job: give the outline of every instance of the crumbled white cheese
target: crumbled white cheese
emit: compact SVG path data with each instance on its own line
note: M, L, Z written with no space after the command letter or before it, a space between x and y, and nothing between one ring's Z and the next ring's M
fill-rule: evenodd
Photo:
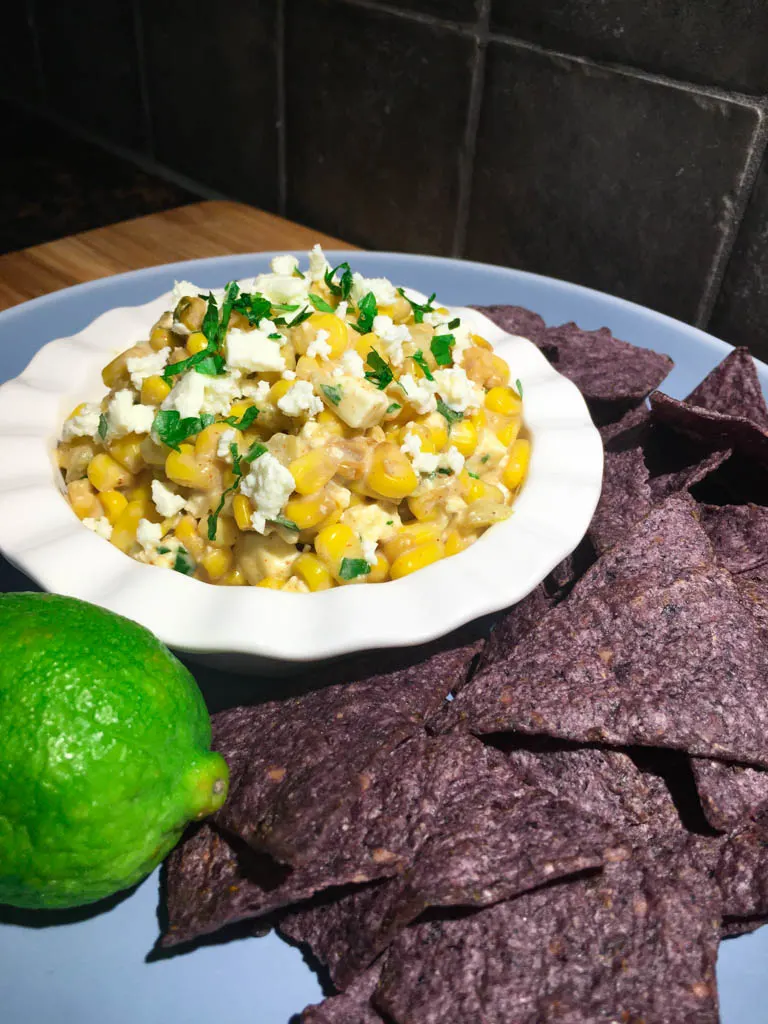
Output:
M350 296L353 302L357 305L364 296L370 292L374 295L377 306L393 304L397 298L397 292L392 282L385 278L365 278L359 273L354 273Z
M495 433L486 427L482 429L476 448L471 461L474 466L481 467L485 471L496 469L507 454L507 449L497 437Z
M172 517L184 509L186 503L186 499L175 492L159 480L153 480L151 486L152 499L158 513L165 518Z
M237 369L249 372L278 372L284 370L286 365L279 341L269 339L268 335L260 328L252 331L245 331L234 328L228 331L225 342L227 366L231 369Z
M256 384L245 382L242 386L243 395L252 400L257 404L266 402L271 388L270 382L260 380Z
M368 504L349 507L342 513L341 522L350 527L358 536L363 546L372 545L374 551L380 541L386 541L393 537L402 525L400 517L394 509L388 509L375 502Z
M299 261L293 256L287 254L274 257L271 261L270 266L273 273L277 275L286 275L291 276L299 265Z
M327 331L322 329L317 331L315 338L308 346L306 354L310 357L318 357L326 361L331 355L331 347L328 343L328 339L331 334Z
M241 375L239 371L233 371L224 375L204 377L205 397L201 411L216 415L227 415L232 404L242 396Z
M328 405L347 425L357 430L365 430L379 423L390 404L390 400L386 393L377 389L367 382L348 375L335 376L315 374L315 382ZM331 394L339 394L339 400L336 404L329 396L329 392L323 389L323 385L332 388Z
M232 461L232 456L230 450L230 446L235 440L235 433L234 429L223 431L218 440L217 451L217 457L226 461Z
M161 524L156 524L144 518L139 520L136 535L136 542L146 551L157 546L160 542L162 538L163 532Z
M202 294L206 291L198 287L190 282L182 280L183 281L175 281L172 293L172 304L174 307L180 302L182 298L198 296Z
M435 370L434 377L438 392L447 406L452 410L458 412L464 412L470 408L475 408L482 405L484 397L483 391L468 378L465 371L461 368Z
M145 379L152 376L160 374L166 365L170 351L170 347L165 347L156 352L152 352L144 356L131 357L126 362L126 368L130 376L132 384L139 391Z
M254 282L254 290L268 298L273 303L306 305L309 283L306 279L284 274L264 274L258 276ZM298 309L285 315L292 318L300 313Z
M205 397L205 377L193 370L185 373L178 378L171 391L160 406L164 410L177 410L182 418L199 416Z
M322 282L326 272L331 268L320 245L316 244L308 254L309 262L309 279L313 282Z
M456 447L452 445L447 451L439 456L439 468L449 469L453 474L458 475L462 470L464 466L465 460L464 456L460 453Z
M393 366L398 367L402 365L404 359L403 350L403 343L411 339L411 333L406 325L395 325L391 317L384 315L377 315L373 322L373 331L382 341L386 354Z
M365 365L361 356L353 349L349 349L342 354L340 362L343 373L356 378L364 378L365 374Z
M377 543L373 540L365 538L361 538L361 546L363 559L367 562L369 566L374 566L377 561Z
M437 407L435 396L437 386L435 382L422 378L418 381L410 374L405 374L398 378L404 392L404 396L408 403L415 407L416 411L421 414L425 414L435 411Z
M292 474L271 453L267 452L254 460L248 473L241 479L240 490L246 497L250 498L256 509L252 516L252 525L256 531L263 534L266 528L266 520L275 518L280 514L288 498L294 489L295 484Z
M77 413L64 422L62 433L62 439L66 441L76 437L96 437L99 425L101 412L100 408L97 404L85 403Z
M349 303L345 300L341 300L338 305L334 312L337 317L343 321L346 319Z
M284 370L282 374L282 379L290 381L294 381L297 376L296 372L292 370Z
M126 389L116 393L109 404L107 414L109 433L113 438L130 433L148 433L152 426L156 410L152 407L139 404L134 405L134 392Z
M440 457L435 454L426 453L422 451L422 440L418 435L409 430L406 434L400 449L411 458L413 467L416 472L423 474L430 474L436 471L439 465Z
M82 520L83 525L99 536L106 540L110 540L112 533L112 526L107 517L103 516L98 518L87 517Z
M316 416L323 408L323 402L314 394L312 384L307 381L295 381L285 395L278 399L277 404L278 408L288 416L295 417L307 413L310 418Z

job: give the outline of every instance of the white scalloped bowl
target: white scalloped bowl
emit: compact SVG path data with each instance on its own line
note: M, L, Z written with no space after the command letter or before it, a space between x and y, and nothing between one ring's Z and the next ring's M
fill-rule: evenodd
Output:
M343 587L304 596L263 589L212 586L178 573L134 561L82 525L65 500L53 453L63 420L78 402L102 398L101 369L108 359L139 339L170 304L170 292L144 305L111 309L74 336L53 341L39 350L21 375L0 387L0 548L7 559L47 590L87 600L146 625L169 646L231 669L281 675L314 662L372 649L413 646L434 640L465 624L519 602L577 545L588 528L601 491L603 461L601 440L578 388L555 371L530 340L507 335L479 312L455 306L450 312L472 320L524 384L524 417L533 446L529 474L510 519L486 531L470 549L401 579L376 585Z

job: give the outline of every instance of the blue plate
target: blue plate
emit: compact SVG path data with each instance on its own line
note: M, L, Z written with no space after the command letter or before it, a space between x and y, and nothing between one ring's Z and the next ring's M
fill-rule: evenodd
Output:
M158 933L158 876L156 872L134 892L104 908L62 915L34 915L0 909L0 1018L4 1024L169 1024L211 1024L239 1020L270 1024L286 1024L291 1016L322 996L319 984L299 952L272 935L203 946L188 954L147 962ZM539 312L550 325L572 320L588 330L606 325L620 338L671 355L677 365L663 386L672 396L683 397L729 352L730 346L700 331L642 307L577 286L526 273L475 263L397 254L330 252L333 263L347 258L368 277L385 276L457 304L518 303ZM215 287L268 269L270 253L178 263L113 277L58 292L0 313L0 381L19 374L36 350L49 340L76 332L109 308L144 303L172 287L175 278ZM718 967L723 1024L757 1024L766 1020L764 981L768 950L768 928L722 944ZM194 668L212 705L218 708L248 692L236 681ZM28 581L0 560L0 587L5 590L32 588ZM758 365L764 391L768 394L768 366Z

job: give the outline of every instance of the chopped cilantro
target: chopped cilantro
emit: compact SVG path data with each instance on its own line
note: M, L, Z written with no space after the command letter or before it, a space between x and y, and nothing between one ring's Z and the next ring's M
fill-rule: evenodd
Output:
M215 297L211 293L207 297L207 308L202 323L201 330L206 338L209 348L215 346L219 328L219 314L218 305Z
M301 279L305 279L305 275L297 266L294 270L293 275Z
M345 261L340 264L335 268L327 270L324 276L325 283L328 287L331 294L339 296L343 300L348 300L351 290L353 282L353 275L349 263ZM339 271L342 271L341 275L337 284L334 280Z
M318 295L310 293L308 296L309 300L316 310L327 313L334 313L334 309L328 302Z
M365 373L365 378L375 385L379 390L383 390L391 383L394 378L393 371L389 365L375 349L371 349L366 358L366 366L370 367Z
M159 410L155 415L152 425L152 432L163 443L174 450L179 451L179 444L187 438L196 434L214 422L214 416L205 413L197 417L188 417L182 418L179 412L175 410Z
M388 520L387 522L386 520L386 525L390 526L394 524L394 520Z
M268 337L271 340L277 340L282 342L284 340L284 336L278 332L274 332L276 333L269 334Z
M445 467L439 467L436 473L443 475L453 475L453 470L449 468Z
M281 312L293 312L299 309L299 304L295 304L283 303L272 302L272 308L277 310Z
M173 569L185 575L192 575L196 569L193 561L185 548L179 547L176 553Z
M378 313L378 309L375 296L372 292L367 292L360 300L358 304L358 309L359 315L357 323L352 325L354 329L361 334L366 334L372 331L374 319Z
M483 464L487 463L490 459L490 454L484 454L480 460L482 464Z
M292 320L288 321L283 317L274 319L275 324L288 327L289 328L296 327L308 319L314 314L311 308L306 308L297 313L296 315Z
M411 300L405 293L403 288L398 288L398 293L409 302L412 308L414 319L416 323L423 323L425 313L435 312L432 304L436 297L436 293L432 293L427 300L426 304L420 304L414 300Z
M523 395L523 386L521 381L518 378L515 382L515 387L520 398L522 399Z
M217 508L208 516L207 525L207 534L210 541L215 540L217 529L218 518L223 509L227 496L237 490L243 474L242 462L250 463L265 453L268 449L259 442L255 442L245 455L241 456L235 443L231 443L229 447L232 458L232 467L234 479L231 485L223 491Z
M468 472L468 476L472 478L473 479L480 479L479 475L470 471L466 471Z
M277 516L267 521L273 524L283 527L285 529L295 532L299 532L299 526L293 521L282 516Z
M453 360L451 349L455 342L455 338L453 334L434 335L430 345L431 350L436 362L440 366L450 366Z
M106 415L103 413L101 413L99 418L98 429L98 434L103 442L106 438L108 430L108 421Z
M336 406L339 406L342 396L342 389L340 385L322 385L321 383L320 388L331 403Z
M367 561L363 559L342 557L342 559L339 571L339 577L344 580L350 580L370 573L371 567Z
M426 379L430 381L434 381L434 377L427 363L422 350L417 350L412 357L413 359L421 369Z
M448 330L454 330L460 326L460 318L456 317L455 319L451 320L448 324Z
M247 430L257 417L259 411L256 406L249 406L245 411L240 421L234 416L230 416L225 418L224 422L233 427L242 431Z
M254 442L245 454L240 457L240 460L250 463L268 452L268 448L259 442Z
M386 414L391 414L402 408L401 404L396 402L392 402L386 410Z
M269 318L271 313L271 303L266 297L257 293L242 293L233 301L232 310L243 316L245 316L251 326L257 326L262 319Z
M171 549L165 546L159 546L156 550L157 554L164 554L168 553L172 550Z
M207 375L217 375L223 372L224 366L224 358L216 352L212 354L210 349L206 348L190 357L166 366L163 372L163 376L166 381L172 377L192 369Z
M449 425L450 425L463 419L463 414L449 408L442 399L438 398L437 401L437 410L447 421Z

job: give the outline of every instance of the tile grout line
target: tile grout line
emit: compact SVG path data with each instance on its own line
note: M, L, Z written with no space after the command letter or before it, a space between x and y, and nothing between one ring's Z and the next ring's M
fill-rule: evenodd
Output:
M277 95L276 100L277 154L276 162L277 184L277 203L279 215L285 217L287 209L287 184L288 180L287 165L286 92L286 0L277 0L275 40L276 52L276 81Z
M140 0L132 0L133 23L139 82L139 88L146 139L147 152L150 158L154 159L156 154L155 146L154 123L150 99L150 94L145 56L143 17L140 8Z
M458 33L474 35L476 31L475 22L461 22L432 15L413 11L404 10L376 0L336 0L341 4L362 8L373 12L384 13L398 18L416 23L447 29ZM483 5L487 0L479 0Z
M137 167L141 170L182 188L203 200L223 200L241 202L237 198L211 188L205 184L188 177L146 155L113 142L83 127L77 123L40 104L31 103L0 89L0 98L27 113L45 120L96 147Z
M768 105L763 105L760 120L756 127L730 209L727 226L722 230L721 237L716 249L698 306L694 323L704 330L711 320L736 244L764 157L768 148Z
M27 22L32 34L34 56L36 76L42 102L47 108L48 104L48 90L46 76L44 70L38 30L37 25L36 8L36 4L35 0L26 0L25 6Z
M478 129L484 93L487 44L491 0L479 0L475 38L476 44L467 110L467 117L459 165L459 176L456 219L451 250L451 255L456 258L461 258L465 249L469 218L475 162Z

